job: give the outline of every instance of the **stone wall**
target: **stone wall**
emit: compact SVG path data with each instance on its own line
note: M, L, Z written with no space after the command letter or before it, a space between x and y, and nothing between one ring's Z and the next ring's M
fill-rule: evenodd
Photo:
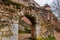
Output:
M10 25L8 27L11 27L11 30L13 30L11 32L13 32L13 36L11 37L12 39L11 40L15 40L15 37L16 37L16 40L17 40L17 38L16 35L19 35L17 34L18 32L15 32L18 31L18 24L20 22L20 25L24 25L24 26L27 26L25 24L21 24L21 18L26 15L25 14L31 15L33 17L36 19L35 22L36 22L35 27L37 27L35 31L35 34L36 32L40 32L36 34L37 35L37 39L39 39L41 36L43 38L45 37L45 35L48 36L48 35L46 35L46 34L49 34L49 32L52 33L52 31L51 30L54 30L52 29L53 28L53 25L51 24L51 22L48 22L48 19L46 17L49 17L47 16L48 12L50 13L50 12L44 9L38 8L33 6L26 6L22 4L16 3L16 2L12 2L8 4L5 4L5 3L0 4L0 19L2 24L4 24L5 26L3 26L3 28L6 26L6 24L3 23L3 22L6 22L7 23L7 25ZM37 28L39 28L40 27L40 29L39 30L37 30ZM48 28L52 28L49 31ZM40 36L38 36L37 34L39 34ZM39 25L39 26L36 26L36 25ZM50 34L51 36L52 34ZM4 20L2 21L2 20ZM15 30L17 30L15 31ZM39 31L39 30L41 30ZM1 25L0 25L1 26ZM12 26L11 25L12 25ZM47 31L48 31L48 32ZM47 33L46 32L47 32ZM39 33L40 33L40 34ZM45 33L46 33L46 34ZM14 37L15 36L15 37ZM38 38L39 37L39 38ZM4 39L3 40L4 40ZM10 39L9 40L10 40Z

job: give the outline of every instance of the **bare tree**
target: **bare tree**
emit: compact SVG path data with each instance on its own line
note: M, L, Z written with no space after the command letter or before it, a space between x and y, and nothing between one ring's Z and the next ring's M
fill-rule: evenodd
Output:
M55 13L55 15L60 21L60 0L53 0L53 1L50 5L51 9L53 13L54 15Z

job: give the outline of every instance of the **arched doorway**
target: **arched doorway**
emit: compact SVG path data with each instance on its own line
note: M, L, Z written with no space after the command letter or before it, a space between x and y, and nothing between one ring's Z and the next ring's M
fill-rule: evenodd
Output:
M35 33L35 29L36 21L35 16L25 14L21 19L22 20L26 23L28 24L25 26L25 33L27 30L27 28L30 28L30 37L27 37L33 40L35 39L36 34ZM28 33L27 36L29 36ZM29 32L29 31L28 30L28 32ZM25 40L25 39L24 38L24 40Z

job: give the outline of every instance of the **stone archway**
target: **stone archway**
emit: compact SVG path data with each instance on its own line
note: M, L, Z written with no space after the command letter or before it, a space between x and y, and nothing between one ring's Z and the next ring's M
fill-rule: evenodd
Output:
M21 19L22 20L26 22L28 26L30 25L31 28L31 38L34 40L35 37L36 39L36 30L37 18L36 20L37 16L35 16L37 15L33 16L30 14L31 15L27 14L24 14L23 18L22 16ZM21 23L21 22L20 21L20 23ZM40 26L39 25L39 27L40 27ZM28 25L28 24L29 24L29 25Z

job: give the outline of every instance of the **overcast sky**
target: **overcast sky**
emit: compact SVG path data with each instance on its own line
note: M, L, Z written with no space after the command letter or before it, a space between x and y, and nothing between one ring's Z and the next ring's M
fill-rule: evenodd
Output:
M50 3L54 0L34 0L41 6L43 6L45 4L49 4L50 6Z
M35 0L40 6L44 6L44 4L49 4L51 9L53 13L53 15L54 13L56 17L60 20L60 0Z

